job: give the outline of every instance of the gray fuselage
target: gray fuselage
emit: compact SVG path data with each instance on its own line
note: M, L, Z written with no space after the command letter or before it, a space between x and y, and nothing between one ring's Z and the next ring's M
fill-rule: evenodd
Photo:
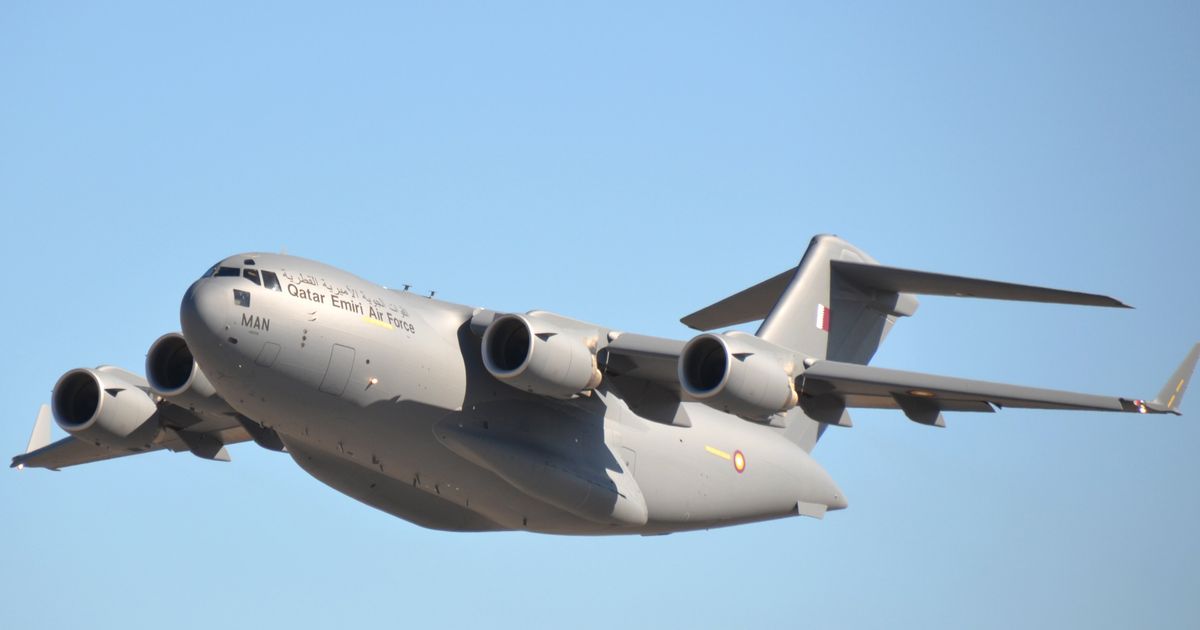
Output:
M248 254L229 257L188 289L181 306L181 328L194 357L223 399L236 411L279 434L296 463L322 482L365 503L425 527L460 531L521 530L565 534L659 533L736 524L798 514L798 502L819 502L834 509L845 506L840 490L802 447L782 437L782 428L749 421L676 396L655 403L635 384L608 377L590 394L561 401L521 391L492 377L481 362L480 338L470 323L478 310L383 287L327 265L285 255Z

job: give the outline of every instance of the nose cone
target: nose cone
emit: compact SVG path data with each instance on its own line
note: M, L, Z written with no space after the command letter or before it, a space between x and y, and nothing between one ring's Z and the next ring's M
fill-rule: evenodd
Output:
M228 287L222 287L213 280L204 278L192 284L183 297L180 313L182 332L189 345L193 348L219 343L223 336L227 323L227 318L232 298Z

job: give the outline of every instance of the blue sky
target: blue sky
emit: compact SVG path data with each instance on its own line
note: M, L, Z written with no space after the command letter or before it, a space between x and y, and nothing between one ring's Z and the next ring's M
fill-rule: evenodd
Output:
M662 3L382 3L332 7L295 3L6 3L0 11L0 252L6 268L2 446L17 454L56 377L69 368L111 363L140 370L149 343L178 326L178 300L189 283L218 258L244 250L285 250L338 265L371 279L499 310L548 309L630 331L687 338L678 317L794 265L813 233L836 232L888 264L1112 294L1138 308L1117 310L926 298L917 316L896 326L876 365L1101 393L1152 397L1200 332L1196 245L1200 230L1200 6L1195 3ZM850 508L819 521L800 519L656 538L564 538L518 534L456 535L423 530L347 499L305 475L285 456L241 444L228 465L160 453L64 471L0 473L0 627L240 627L259 626L738 627L1195 627L1200 621L1199 393L1193 392L1182 418L1013 410L994 415L950 414L945 431L915 425L896 413L858 411L854 429L830 431L814 453L849 496Z

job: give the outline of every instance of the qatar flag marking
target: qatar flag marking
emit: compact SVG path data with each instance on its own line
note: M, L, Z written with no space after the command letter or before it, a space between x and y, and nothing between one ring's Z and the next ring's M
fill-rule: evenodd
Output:
M830 309L822 304L817 304L816 321L816 327L824 331L828 332L830 328Z

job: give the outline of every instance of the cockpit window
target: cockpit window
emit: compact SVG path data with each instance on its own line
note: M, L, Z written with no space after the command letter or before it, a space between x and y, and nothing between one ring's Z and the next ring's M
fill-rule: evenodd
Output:
M235 267L223 267L219 267L215 275L217 277L236 277L240 275L240 270Z
M268 289L278 291L282 291L277 275L273 272L264 270L262 273L263 286Z
M239 306L249 308L251 296L249 292L234 289L233 294L234 302Z
M246 268L243 271L243 277L257 284L261 284L258 269Z
M215 264L206 271L202 276L202 278L212 277L217 271L219 267L219 264Z

